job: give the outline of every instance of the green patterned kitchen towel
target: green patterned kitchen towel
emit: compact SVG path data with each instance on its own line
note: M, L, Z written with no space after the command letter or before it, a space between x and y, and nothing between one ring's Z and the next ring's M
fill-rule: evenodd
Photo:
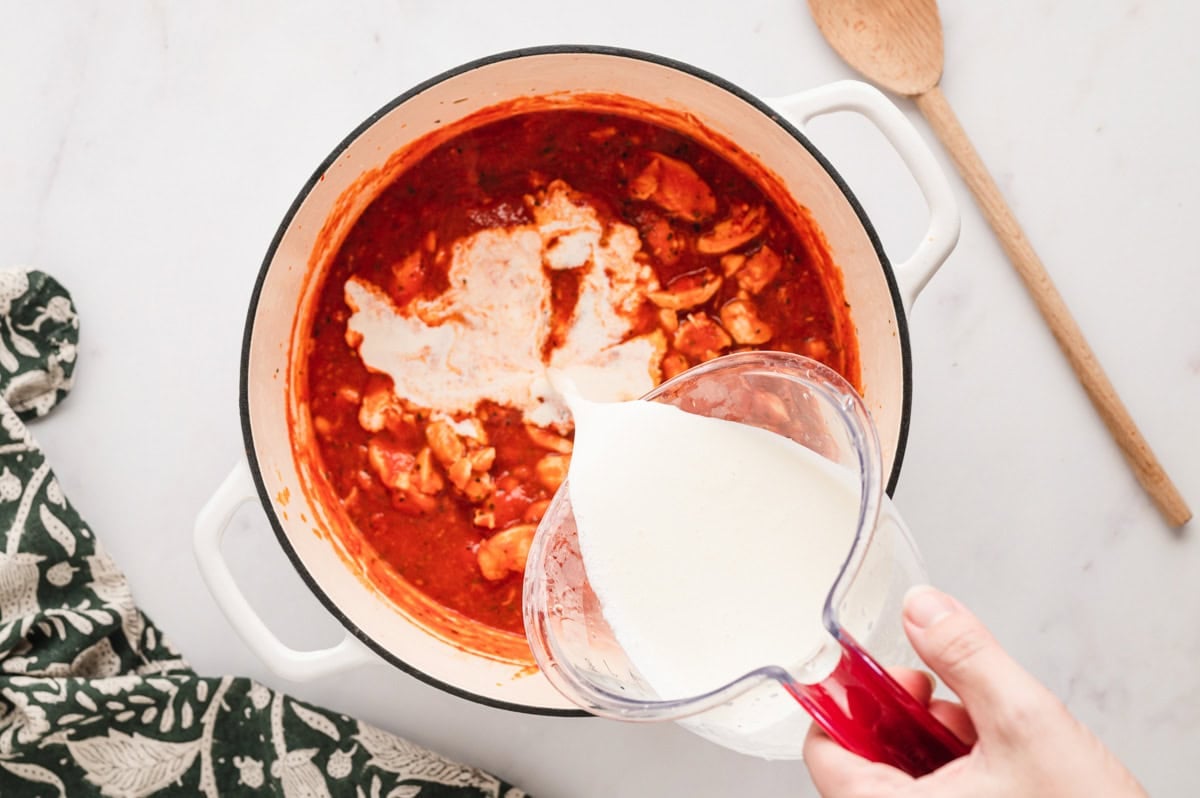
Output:
M78 318L66 290L44 273L16 268L0 275L0 796L104 796L130 798L153 795L226 796L270 794L290 797L347 796L362 798L524 796L522 791L487 773L455 763L365 723L296 700L244 677L199 677L134 603L127 581L67 499L23 421L47 414L69 390L77 354Z

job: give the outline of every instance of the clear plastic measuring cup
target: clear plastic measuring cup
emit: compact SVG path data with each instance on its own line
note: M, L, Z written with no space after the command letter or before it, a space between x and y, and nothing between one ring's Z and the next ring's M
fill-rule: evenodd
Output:
M915 775L930 771L965 753L968 748L895 682L880 665L916 664L900 624L902 597L909 587L925 580L922 564L904 524L883 491L882 465L876 433L866 408L854 390L838 373L806 357L776 352L748 352L716 358L668 381L643 398L692 412L756 426L786 436L859 476L859 505L856 534L824 604L822 623L830 635L818 651L799 663L765 663L729 683L697 696L662 698L637 670L605 619L602 606L589 585L570 502L570 474L539 526L528 556L523 596L527 638L542 672L568 699L597 715L629 720L673 720L725 747L768 758L798 758L810 720L814 720L843 746L872 760L889 763ZM819 534L798 524L798 533Z

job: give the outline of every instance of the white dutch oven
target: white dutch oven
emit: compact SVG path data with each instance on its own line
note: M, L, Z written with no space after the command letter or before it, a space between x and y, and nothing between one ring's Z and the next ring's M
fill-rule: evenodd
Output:
M309 680L378 657L446 690L486 704L546 714L577 713L529 663L499 661L464 650L424 630L364 580L358 563L328 534L332 514L307 489L305 465L293 456L290 434L308 423L289 390L289 376L296 371L305 326L296 322L319 284L319 273L348 228L382 185L389 156L425 134L490 106L523 97L572 94L616 94L694 117L702 126L734 142L776 175L822 230L842 276L859 344L864 396L878 426L890 491L897 479L906 440L911 395L909 347L904 313L956 243L959 219L949 186L932 156L903 114L877 91L861 83L843 82L766 103L718 78L689 66L641 53L594 47L552 47L506 53L461 66L410 90L367 120L335 149L307 183L285 217L268 252L250 302L243 347L240 402L246 454L196 519L195 548L201 570L217 601L246 643L283 679ZM811 118L837 110L861 113L881 130L911 171L930 208L929 228L915 252L893 267L849 188L800 131ZM348 630L345 640L328 650L301 652L284 645L255 614L234 581L218 550L224 530L236 507L258 496L266 510L281 546L313 592Z

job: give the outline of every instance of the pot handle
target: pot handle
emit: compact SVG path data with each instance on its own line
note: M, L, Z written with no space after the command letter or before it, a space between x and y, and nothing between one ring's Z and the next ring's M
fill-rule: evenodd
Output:
M309 681L362 664L377 661L376 657L349 633L337 644L324 650L302 651L287 646L270 630L252 607L234 579L221 552L221 542L236 510L244 503L258 497L247 462L243 459L237 464L197 515L194 527L193 550L202 575L218 605L243 641L272 671L282 678L296 682Z
M925 285L950 254L958 240L960 225L958 208L950 185L928 146L905 115L877 89L860 81L847 80L833 83L804 92L766 101L791 123L801 129L816 116L841 111L856 112L871 121L888 140L912 175L929 208L929 223L925 236L908 258L894 267L903 306L907 313Z

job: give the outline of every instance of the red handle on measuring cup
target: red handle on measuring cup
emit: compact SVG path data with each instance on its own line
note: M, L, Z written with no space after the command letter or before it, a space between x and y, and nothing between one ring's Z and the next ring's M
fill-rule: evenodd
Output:
M851 639L843 635L840 639L842 654L837 668L823 681L809 685L793 683L785 686L829 736L848 750L870 760L891 765L915 777L929 773L968 752L970 748L960 740Z

